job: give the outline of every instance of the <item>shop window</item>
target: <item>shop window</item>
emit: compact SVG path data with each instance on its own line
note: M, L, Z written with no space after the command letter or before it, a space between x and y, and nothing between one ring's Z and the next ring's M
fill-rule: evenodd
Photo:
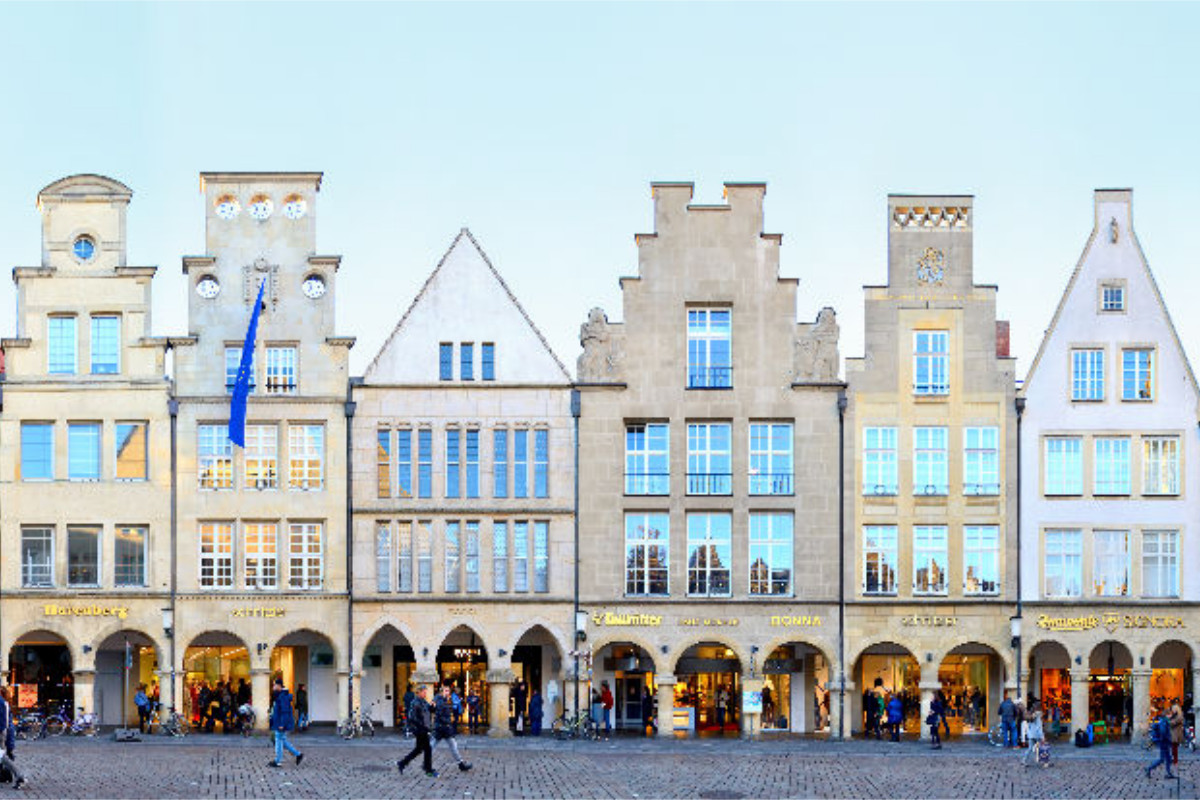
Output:
M115 462L115 478L119 481L145 481L148 476L148 423L143 422L119 422L115 424L116 443Z
M687 495L730 495L732 491L731 442L731 425L727 423L689 423L688 427L688 456Z
M948 539L946 526L914 526L913 533L913 593L920 595L945 595L947 587L946 566L948 562Z
M669 426L665 423L635 423L626 425L625 448L625 495L665 495L669 493Z
M1045 532L1044 547L1044 586L1045 596L1052 598L1081 596L1082 580L1082 549L1081 534L1080 530L1060 529L1052 529Z
M277 485L278 441L278 427L274 424L245 425L245 447L243 451L244 475L244 486L248 489L260 490L275 489Z
M73 422L68 424L68 478L72 481L92 482L100 480L101 448L101 425L97 423L79 423Z
M204 589L227 589L233 587L233 523L201 523L199 527L199 577L200 587Z
M998 526L964 526L964 593L968 595L986 595L997 594L999 590L999 560L1000 546Z
M1104 397L1104 351L1100 349L1074 349L1072 353L1072 377L1071 400L1076 401L1102 401Z
M793 493L793 427L791 423L751 423L750 430L749 494L754 495L789 495Z
M669 517L666 513L654 514L644 514L630 513L625 515L625 595L630 596L668 596L669 560Z
M1082 472L1081 439L1077 437L1047 437L1045 441L1045 464L1044 495L1049 496L1077 496L1082 494Z
M54 425L50 423L27 423L21 423L21 479L25 481L54 480L53 462L54 458Z
M320 490L323 486L323 460L324 426L319 424L294 424L289 426L289 485L291 489L308 490Z
M863 588L864 594L890 595L896 593L896 569L898 562L897 545L897 528L893 526L865 526L864 531L864 577Z
M864 449L863 454L863 493L867 496L883 496L896 495L898 490L897 445L897 427L866 427L863 432Z
M1098 530L1093 532L1093 593L1097 596L1127 596L1129 589L1129 532L1124 530Z
M21 529L21 570L22 588L42 588L54 586L54 529L49 527L30 527Z
M1179 596L1179 565L1178 558L1179 550L1178 541L1179 535L1177 531L1144 531L1142 535L1142 592L1144 597L1156 597L1171 598Z
M1095 437L1094 442L1094 461L1093 494L1103 496L1120 496L1129 495L1131 490L1130 441L1127 437Z
M722 513L695 513L687 515L688 579L688 596L713 596L726 597L730 595L731 515Z
M278 588L278 570L277 527L275 523L246 522L242 524L243 536L243 565L244 587L248 589L273 590Z
M792 592L793 544L793 515L789 513L751 513L749 517L749 583L751 595L791 596Z
M199 487L203 489L218 490L232 488L232 445L228 435L228 426L224 424L202 424L197 427L197 450Z
M98 586L100 581L100 528L91 526L69 526L68 531L67 552L68 558L68 586L79 587Z
M288 588L294 590L320 590L323 586L323 525L315 522L294 522L289 524L288 563Z
M1179 495L1179 438L1172 436L1143 437L1143 495Z
M114 571L115 585L120 586L139 587L147 585L146 572L148 537L148 528L138 526L119 526L116 530L114 541Z
M981 496L991 496L998 495L1000 490L998 428L994 426L986 427L968 427L964 429L964 493L968 495Z
M732 387L731 340L731 310L727 308L695 308L687 310L688 373L687 389L727 389Z

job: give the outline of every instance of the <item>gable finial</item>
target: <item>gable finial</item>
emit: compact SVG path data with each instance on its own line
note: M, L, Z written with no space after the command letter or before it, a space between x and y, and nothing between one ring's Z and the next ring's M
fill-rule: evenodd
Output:
M1113 243L1117 243L1119 236L1119 226L1114 216L1110 220L1110 241Z

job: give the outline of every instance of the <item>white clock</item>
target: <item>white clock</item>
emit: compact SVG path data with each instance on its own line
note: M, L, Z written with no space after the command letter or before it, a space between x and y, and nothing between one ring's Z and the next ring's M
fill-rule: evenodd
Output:
M214 211L218 217L225 220L230 220L236 217L240 212L240 204L233 196L227 195L219 199Z
M326 290L326 285L324 280L318 275L310 275L303 281L302 288L303 293L311 299L317 299L323 296Z
M263 196L258 196L252 202L248 208L248 212L252 218L261 221L265 220L270 217L273 211L273 204L269 197Z
M297 220L301 218L306 214L307 208L306 201L298 195L291 195L285 201L283 209L284 216L292 220Z
M202 277L196 286L196 292L201 298L208 299L213 299L220 293L220 285L216 278L210 275Z

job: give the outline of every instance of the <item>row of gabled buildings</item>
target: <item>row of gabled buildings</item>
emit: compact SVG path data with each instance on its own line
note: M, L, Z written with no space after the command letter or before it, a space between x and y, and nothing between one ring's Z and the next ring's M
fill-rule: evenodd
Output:
M1197 382L1132 229L1131 191L1096 191L1094 227L1023 385L1018 383L994 287L974 282L972 197L889 196L887 283L865 287L865 354L841 364L834 310L796 322L797 280L779 276L780 235L762 232L764 184L727 184L725 205L693 205L691 184L654 184L654 232L636 236L638 272L622 279L621 321L595 308L582 323L576 375L561 363L470 233L462 230L361 377L348 373L349 338L334 328L340 259L314 251L319 173L205 173L206 252L182 258L189 289L187 335L155 335L151 323L152 268L126 264L127 186L97 175L70 176L41 190L42 264L16 268L17 333L3 342L6 367L0 423L0 654L21 706L67 701L119 724L139 682L198 720L202 687L228 683L265 707L271 676L306 687L312 719L334 721L356 706L393 725L410 683L450 680L479 699L480 726L505 735L536 689L549 719L607 681L620 729L717 733L780 731L845 735L862 729L864 692L900 694L913 732L937 689L946 693L957 730L985 731L1004 692L1038 697L1063 720L1143 725L1153 703L1193 694L1200 598L1197 469ZM264 285L244 449L228 441L229 404L251 306Z

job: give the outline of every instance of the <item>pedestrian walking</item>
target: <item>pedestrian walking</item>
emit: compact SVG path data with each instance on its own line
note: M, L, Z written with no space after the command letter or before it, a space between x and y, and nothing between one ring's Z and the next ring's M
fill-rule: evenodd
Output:
M606 739L610 738L612 727L612 710L614 703L613 696L609 688L607 681L602 681L601 696L602 709L604 718L605 734Z
M543 719L543 701L539 690L534 688L530 697L529 704L530 735L536 737L540 735Z
M22 789L28 784L23 772L15 764L15 750L16 738L11 709L11 689L7 686L0 686L0 740L3 744L3 752L0 756L0 767L6 768L13 775L13 789Z
M723 686L717 689L716 698L716 714L717 726L720 731L723 731L725 726L726 708L728 700L728 694Z
M1007 748L1012 748L1017 746L1016 724L1017 720L1017 708L1006 692L999 708L999 713L1004 745Z
M1170 732L1172 762L1173 766L1178 764L1178 750L1183 741L1184 731L1184 717L1183 712L1177 698L1172 704L1168 717Z
M476 689L472 686L467 696L466 701L468 712L468 723L469 731L472 735L476 733L480 723L480 713L481 699Z
M434 740L433 747L442 742L446 742L460 770L464 772L471 769L472 765L463 759L458 748L454 723L453 703L451 693L451 687L449 683L442 685L441 694L435 699L434 714Z
M903 702L898 694L893 694L887 705L887 719L890 730L890 741L895 742L900 742L900 729L903 717Z
M306 731L309 726L309 711L308 696L305 684L302 683L297 685L297 690L295 698L295 705L297 717L297 730L301 732Z
M936 692L931 703L930 712L925 722L930 725L931 745L931 749L942 749L941 739L939 735L940 722L944 717L944 712L943 701L941 692Z
M147 733L148 722L152 711L150 701L146 691L146 683L139 683L135 694L134 701L137 711L139 719L139 732L143 733Z
M285 749L295 757L295 763L298 767L304 758L303 753L297 750L290 742L287 737L287 732L295 727L292 697L284 685L281 678L276 678L274 687L276 692L274 701L271 708L270 723L274 735L275 749L275 758L267 764L277 768L282 766L281 760Z
M432 764L432 749L430 741L431 722L428 698L428 686L419 685L407 707L407 719L415 739L414 748L402 759L397 761L398 772L402 775L405 768L418 754L423 756L423 770L428 777L435 777L439 776Z
M648 686L643 686L642 695L640 702L644 734L651 736L657 731L657 722L654 712L654 697Z
M1027 715L1026 728L1026 734L1028 746L1022 757L1022 766L1029 766L1031 761L1035 764L1039 763L1039 750L1044 739L1042 713L1039 702L1034 701L1031 705Z
M1151 777L1154 769L1161 764L1165 765L1166 778L1171 779L1175 777L1172 770L1170 723L1165 715L1160 715L1151 725L1149 734L1158 747L1158 759L1145 768L1147 778Z
M462 697L458 690L458 686L453 686L451 690L451 700L453 716L453 725L456 733L460 728L463 706L462 701Z

